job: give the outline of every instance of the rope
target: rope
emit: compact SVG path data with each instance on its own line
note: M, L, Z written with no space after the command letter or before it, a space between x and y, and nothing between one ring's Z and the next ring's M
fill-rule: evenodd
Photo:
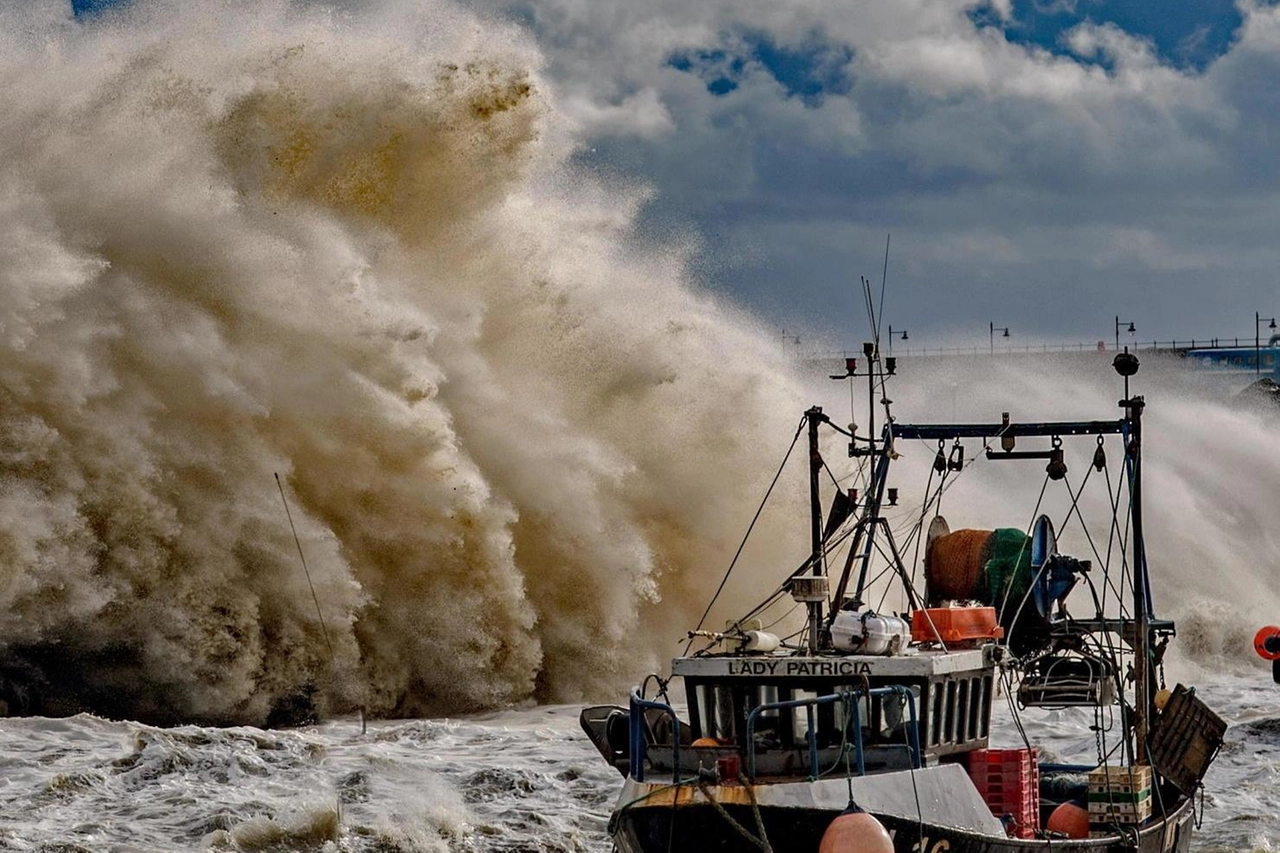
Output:
M754 785L740 772L738 778L746 790L752 810L753 816L759 837L763 844L763 849L768 853L772 853L772 851L754 790Z
M714 797L706 783L698 782L698 788L713 808L728 824L731 828L763 853L774 853L765 836L758 837L754 835L738 822ZM754 806L755 801L752 789L748 786L748 792ZM756 810L757 820L759 820L757 808Z

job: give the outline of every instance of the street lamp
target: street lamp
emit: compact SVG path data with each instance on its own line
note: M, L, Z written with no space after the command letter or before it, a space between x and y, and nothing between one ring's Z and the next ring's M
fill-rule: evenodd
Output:
M892 343L894 336L894 329L890 324L889 329L888 355L892 355ZM905 341L908 340L908 334L907 330L899 330L901 333L901 340Z
M995 327L993 321L989 321L990 345L990 352L994 355L994 340L995 332L998 330L1002 332L1002 337L1009 338L1010 334L1008 327Z
M1274 332L1277 327L1276 318L1261 318L1258 312L1255 312L1255 370L1256 374L1260 374L1260 328L1262 320L1268 320L1269 324L1268 328Z
M1134 335L1136 332L1136 328L1134 322L1130 321L1122 321L1117 315L1115 318L1115 331L1116 351L1118 352L1120 348L1119 341L1120 326L1124 323L1128 322L1128 327L1127 331L1130 335Z

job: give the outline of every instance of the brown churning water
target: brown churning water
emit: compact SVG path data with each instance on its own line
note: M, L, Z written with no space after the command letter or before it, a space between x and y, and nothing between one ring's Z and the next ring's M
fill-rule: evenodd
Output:
M771 336L690 285L683 248L651 248L634 236L632 221L645 192L600 182L572 167L575 133L558 115L535 50L516 29L437 3L383 4L352 17L283 3L140 3L85 23L49 5L0 12L0 528L0 672L10 710L92 710L143 720L265 721L275 711L317 706L325 714L364 705L374 714L440 713L617 690L668 652L699 609L748 519L793 428L803 398ZM773 569L803 549L804 526L784 518L746 560ZM284 480L335 653L331 660L272 474Z

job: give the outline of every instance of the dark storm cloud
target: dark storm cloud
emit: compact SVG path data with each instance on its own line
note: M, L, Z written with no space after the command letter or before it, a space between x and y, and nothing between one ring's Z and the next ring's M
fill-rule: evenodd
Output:
M1145 332L1162 337L1246 333L1255 309L1274 314L1276 253L1272 236L1280 222L1280 89L1280 11L1263 3L1189 5L1170 16L1162 3L917 0L887 4L708 2L698 3L557 0L530 7L524 15L548 56L548 74L575 105L589 142L582 160L654 186L646 221L658 233L688 227L701 235L704 278L790 328L800 322L842 344L857 340L851 286L859 272L878 277L886 232L893 232L890 318L915 327L914 341L965 338L996 314L1026 338L1106 338L1115 312L1136 313Z

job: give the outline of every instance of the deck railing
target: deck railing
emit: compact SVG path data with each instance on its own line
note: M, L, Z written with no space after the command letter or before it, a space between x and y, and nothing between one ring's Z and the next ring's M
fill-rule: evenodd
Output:
M640 686L632 687L630 695L629 744L630 774L638 782L644 782L644 764L647 754L647 744L645 736L646 722L645 711L649 709L657 710L671 718L673 727L673 784L679 784L681 723L674 709L668 704L643 698L640 693Z
M920 769L921 763L917 717L914 693L904 685L892 685L887 687L851 691L801 699L760 704L748 714L746 738L747 758L747 775L750 780L755 781L755 751L754 730L759 716L766 711L806 707L808 722L806 737L808 744L810 778L816 778L820 775L818 763L818 750L816 738L815 712L818 705L842 702L852 711L847 723L852 729L854 753L858 776L865 775L865 763L858 698L897 695L904 697L909 710L905 727L913 768Z

